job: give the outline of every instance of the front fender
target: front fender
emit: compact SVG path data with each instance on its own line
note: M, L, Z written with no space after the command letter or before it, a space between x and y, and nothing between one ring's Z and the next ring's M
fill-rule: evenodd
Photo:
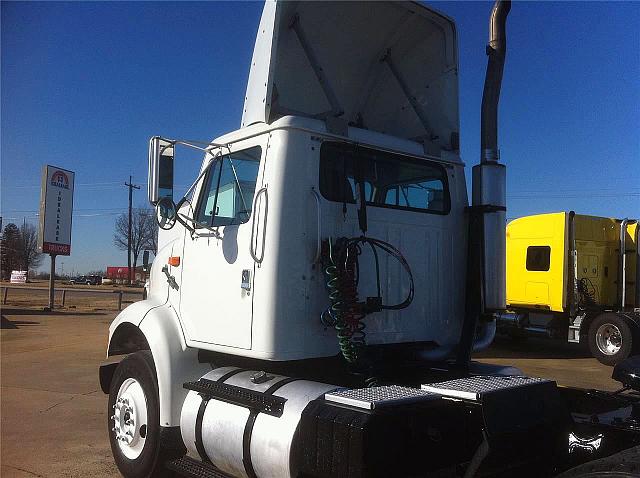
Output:
M184 339L184 335L175 310L172 306L168 305L155 309L145 316L140 325L140 329L147 339L154 359L158 383L160 406L160 426L179 426L182 404L188 392L182 387L185 382L199 379L212 368L209 364L202 364L198 362L198 353L197 349L187 347Z
M139 333L145 340L131 341L135 343L146 343L153 356L158 384L160 416L160 425L164 427L179 426L181 407L187 392L183 387L184 382L195 380L199 378L212 368L208 364L198 363L197 349L187 348L178 316L173 307L167 303L158 305L149 299L130 305L115 319L110 328L109 346L107 356L124 353L122 349L113 339L118 337L118 331L126 331L126 335L130 337ZM124 352L130 353L136 350L125 349Z

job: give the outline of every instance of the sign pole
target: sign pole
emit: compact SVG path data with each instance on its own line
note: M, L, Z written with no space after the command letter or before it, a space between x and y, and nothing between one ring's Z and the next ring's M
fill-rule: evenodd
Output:
M50 254L51 262L50 270L49 289L49 310L52 311L54 310L55 290L55 264L56 254Z
M50 254L49 302L48 310L53 311L55 299L55 261L57 255L68 256L71 251L71 234L73 203L73 196L75 173L64 169L49 165L44 165L42 174L39 222L38 247L39 252Z

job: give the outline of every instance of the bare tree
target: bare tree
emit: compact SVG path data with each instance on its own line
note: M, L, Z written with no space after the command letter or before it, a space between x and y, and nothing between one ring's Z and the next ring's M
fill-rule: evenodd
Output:
M23 268L23 270L28 271L31 269L36 268L42 263L43 255L38 249L38 233L36 227L31 224L24 223L20 230L20 243L21 257Z
M2 235L2 244L0 253L1 257L1 276L6 279L9 278L13 270L21 270L28 271L39 266L42 262L43 256L38 250L37 231L34 226L25 222L21 228L12 223L6 225Z
M153 212L147 208L137 208L132 210L131 253L133 257L132 267L135 272L138 258L141 252L145 249L149 249L155 252L157 245L157 229ZM118 249L126 251L128 248L128 215L124 213L117 217L115 225L114 240L114 244Z
M1 274L3 279L9 279L12 271L21 268L21 262L20 231L14 223L10 223L5 226L2 236L0 254Z
M148 229L146 233L149 238L148 245L147 249L151 251L155 255L157 254L158 244L158 226L156 222L154 217L153 212L150 212L150 220L146 222Z

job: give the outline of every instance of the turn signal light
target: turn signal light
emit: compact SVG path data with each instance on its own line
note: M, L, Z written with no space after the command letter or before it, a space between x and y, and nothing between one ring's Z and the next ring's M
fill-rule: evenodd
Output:
M170 256L168 260L168 264L171 266L176 267L180 265L180 257L178 256Z

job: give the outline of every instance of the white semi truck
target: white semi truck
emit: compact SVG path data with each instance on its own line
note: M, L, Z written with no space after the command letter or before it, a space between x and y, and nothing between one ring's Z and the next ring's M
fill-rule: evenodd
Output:
M204 143L157 137L150 139L148 192L160 225L160 248L152 266L146 299L128 306L111 324L106 362L100 368L100 384L109 397L108 429L114 460L125 477L161 476L171 473L200 477L552 476L579 463L614 454L640 442L633 396L559 388L550 380L523 376L515 369L471 362L472 351L487 347L495 335L494 313L505 308L505 167L499 161L497 142L497 109L506 48L505 25L511 2L498 1L492 10L482 117L481 163L473 168L473 195L469 206L459 145L457 37L453 20L419 3L266 2L257 34L240 129ZM184 197L174 197L173 178L177 146L203 150L202 168ZM625 362L614 371L627 388L634 387L634 363Z

